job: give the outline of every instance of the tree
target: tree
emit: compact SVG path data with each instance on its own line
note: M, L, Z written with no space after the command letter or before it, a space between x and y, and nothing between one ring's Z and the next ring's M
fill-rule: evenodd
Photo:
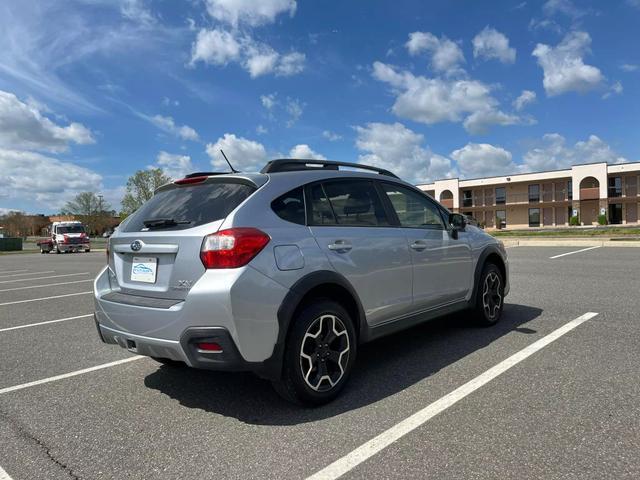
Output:
M172 180L160 169L155 167L155 169L141 170L137 171L127 180L126 189L126 193L123 198L122 202L122 212L125 216L130 214L137 210L140 206L152 197L156 189Z
M97 195L92 192L81 192L74 197L74 199L66 203L62 210L62 214L73 215L88 226L89 232L96 232L105 228L109 221L111 206L104 200L102 195Z

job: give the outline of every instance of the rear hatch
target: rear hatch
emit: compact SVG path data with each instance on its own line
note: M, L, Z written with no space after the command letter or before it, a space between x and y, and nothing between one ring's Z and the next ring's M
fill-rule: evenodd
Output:
M112 280L112 287L116 289L115 281L121 293L156 298L181 300L185 298L189 290L206 271L199 256L204 236L218 231L224 220L230 213L255 192L259 185L247 177L221 176L201 179L194 183L170 184L161 187L151 199L124 221L110 240L109 264L116 278Z

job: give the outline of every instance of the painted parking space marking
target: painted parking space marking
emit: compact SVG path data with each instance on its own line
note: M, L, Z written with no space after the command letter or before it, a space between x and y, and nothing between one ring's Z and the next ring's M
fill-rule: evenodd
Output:
M80 295L91 294L94 292L92 291L86 291L84 292L80 292L60 295L44 297L32 299L14 301L8 302L0 303L0 306L4 306L31 302L48 300L67 297Z
M73 320L86 318L93 317L93 314L87 314L85 315L81 315L53 320L46 321L23 325L5 328L0 328L0 332L4 332L16 330L38 326L50 324L63 322Z
M0 480L12 480L12 479L2 467L0 465Z
M0 275L16 273L24 272L28 272L28 270L27 269L23 269L21 270L4 271L0 271Z
M9 275L5 275L1 278L15 277L22 276L26 276L42 274L46 274L55 273L55 271L44 271L40 272L19 273Z
M71 372L26 383L0 389L0 395L32 387L57 381L77 376L96 371L143 359L147 357L141 356L135 356L87 368Z
M601 248L601 246L593 246L569 252L549 257L550 259L554 259L577 253L583 252L599 248Z
M58 275L30 278L24 278L9 280L4 280L0 281L0 284L29 281L36 280L40 280L58 278L73 276L86 275L90 272L83 272L81 273L74 273Z
M78 280L66 282L50 283L45 284L41 285L34 285L28 286L16 287L5 289L0 289L0 293L14 291L30 289L39 288L45 288L57 286L75 284L80 283L93 282L93 279L85 279L83 280Z
M429 420L480 388L551 343L598 314L593 312L589 312L571 321L504 360L453 391L385 431L321 470L307 478L307 480L335 480L376 454L422 425Z

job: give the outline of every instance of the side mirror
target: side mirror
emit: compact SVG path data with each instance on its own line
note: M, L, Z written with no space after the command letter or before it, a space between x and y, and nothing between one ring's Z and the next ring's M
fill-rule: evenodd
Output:
M466 225L466 221L464 215L459 214L455 213L449 214L449 222L452 227L451 234L452 239L458 239L458 231L464 231Z

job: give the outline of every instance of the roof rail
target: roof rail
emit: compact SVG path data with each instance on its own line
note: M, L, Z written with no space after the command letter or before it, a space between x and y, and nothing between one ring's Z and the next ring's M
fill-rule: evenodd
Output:
M324 160L302 159L276 159L268 162L259 173L271 173L297 171L325 169L328 170L339 170L339 167L345 167L373 171L383 175L398 178L395 174L388 170L372 166L355 163Z

